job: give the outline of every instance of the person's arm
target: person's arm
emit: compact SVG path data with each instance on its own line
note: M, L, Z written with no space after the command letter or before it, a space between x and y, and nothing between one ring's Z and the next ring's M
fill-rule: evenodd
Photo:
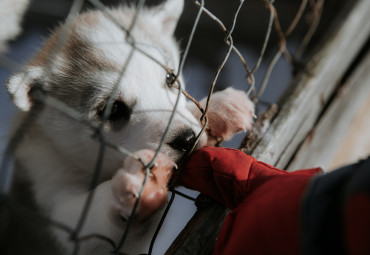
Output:
M191 154L180 172L180 184L188 188L200 191L206 195L223 204L227 207L231 209L235 208L244 198L256 188L273 177L275 176L288 174L293 175L301 175L310 176L316 173L321 172L321 168L316 168L292 172L288 172L273 167L263 162L258 161L253 157L246 154L239 150L234 149L210 147L204 147Z

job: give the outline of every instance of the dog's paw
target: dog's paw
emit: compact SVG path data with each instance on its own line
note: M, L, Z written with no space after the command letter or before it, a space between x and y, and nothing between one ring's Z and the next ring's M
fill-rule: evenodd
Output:
M148 178L143 190L135 215L135 220L143 220L147 218L164 205L167 201L167 185L172 174L172 169L177 165L167 156L160 153L156 159L154 166L151 170ZM135 203L139 196L145 177L145 172L143 169L143 164L134 158L128 157L124 162L124 167L118 170L118 171L112 180L112 190L115 201L115 208L123 219L128 219L133 209ZM140 150L134 154L141 159L145 163L149 163L155 154L154 151L148 150Z
M228 88L224 90L214 93L211 98L207 115L208 119L208 140L207 145L214 145L219 141L230 140L234 134L248 130L252 127L254 116L255 118L254 109L254 105L250 99L247 96L245 92L231 88ZM199 103L204 107L206 103L206 99L204 99Z

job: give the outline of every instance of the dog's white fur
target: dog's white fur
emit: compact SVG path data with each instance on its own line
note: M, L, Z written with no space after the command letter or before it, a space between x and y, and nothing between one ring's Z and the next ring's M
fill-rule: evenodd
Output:
M63 27L57 29L34 60L30 62L25 71L12 76L7 83L7 88L15 104L26 113L35 103L28 94L32 88L40 85L46 94L61 100L90 120L100 124L99 115L107 101L131 50L131 46L126 41L126 34L106 15L98 11L90 11L77 17L71 28L66 41L49 64L47 58L55 46ZM27 134L17 152L16 157L32 184L32 188L36 201L46 215L73 228L75 227L86 199L100 144L93 138L93 131L50 106L45 107ZM179 91L166 85L166 71L157 63L139 51L135 51L119 84L118 91L114 96L116 100L123 102L132 110L125 123L113 123L109 121L104 126L106 140L119 145L133 152L142 149L156 149L167 125ZM161 6L142 10L131 34L139 48L176 73L179 61L179 50L173 34L183 8L183 0L169 0ZM119 205L114 193L117 188L112 189L112 177L123 164L123 155L111 149L106 148L99 184L94 190L95 194L84 225L79 235L83 236L93 233L104 235L118 242L127 224L119 218L128 211L118 213L111 209L126 205ZM253 105L243 92L229 89L225 92L218 92L212 101L209 115L211 134L228 139L232 134L249 128L252 122ZM161 152L170 156L173 161L179 160L185 153L175 149L169 145L182 131L191 129L197 134L200 130L198 110L181 95L175 118ZM160 216L160 210L147 220L134 223L122 251L131 254L138 254L147 251L148 243L156 226L153 222ZM100 240L81 241L80 254L100 254L111 251L111 247ZM123 26L129 27L136 11L130 7L121 7L109 11ZM73 245L66 233L53 229L65 252L71 252ZM207 136L202 136L201 145L207 144ZM182 84L184 79L178 77ZM117 120L123 122L125 118Z

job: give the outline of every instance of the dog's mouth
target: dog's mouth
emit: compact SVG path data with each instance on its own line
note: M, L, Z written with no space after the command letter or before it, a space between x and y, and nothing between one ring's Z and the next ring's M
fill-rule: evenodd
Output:
M153 149L145 150L141 150L134 153L132 157L125 158L123 169L118 171L120 173L115 175L113 186L117 189L114 191L117 201L123 202L124 206L121 210L121 215L123 221L127 220L138 198L140 198L136 206L137 207L134 216L134 221L144 221L156 212L165 206L167 202L167 195L168 191L173 190L177 185L180 169L177 167L182 165L186 160L188 155L194 150L200 147L199 139L192 129L184 129L177 134L170 142L166 142L158 154Z
M127 220L133 208L136 207L135 217L135 221L142 221L147 219L166 204L167 200L168 185L177 166L170 157L162 153L157 154L151 150L141 150L134 153L132 157L126 159L123 168L118 171L112 182L113 192L115 195L116 199L122 206L120 215L123 219ZM152 159L156 154L156 158L151 165ZM143 169L143 164L145 165L144 172ZM136 202L140 197L140 201Z

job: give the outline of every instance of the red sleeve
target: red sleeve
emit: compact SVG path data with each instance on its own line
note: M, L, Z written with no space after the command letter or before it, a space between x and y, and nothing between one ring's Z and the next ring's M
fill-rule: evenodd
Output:
M268 180L272 177L278 175L286 175L284 174L310 176L322 170L318 168L291 172L287 172L273 167L265 163L257 161L256 159L238 150L225 148L207 147L202 147L191 155L180 172L180 184L188 188L200 191L215 200L223 204L228 208L233 209L244 199L246 195L251 193L254 189Z

